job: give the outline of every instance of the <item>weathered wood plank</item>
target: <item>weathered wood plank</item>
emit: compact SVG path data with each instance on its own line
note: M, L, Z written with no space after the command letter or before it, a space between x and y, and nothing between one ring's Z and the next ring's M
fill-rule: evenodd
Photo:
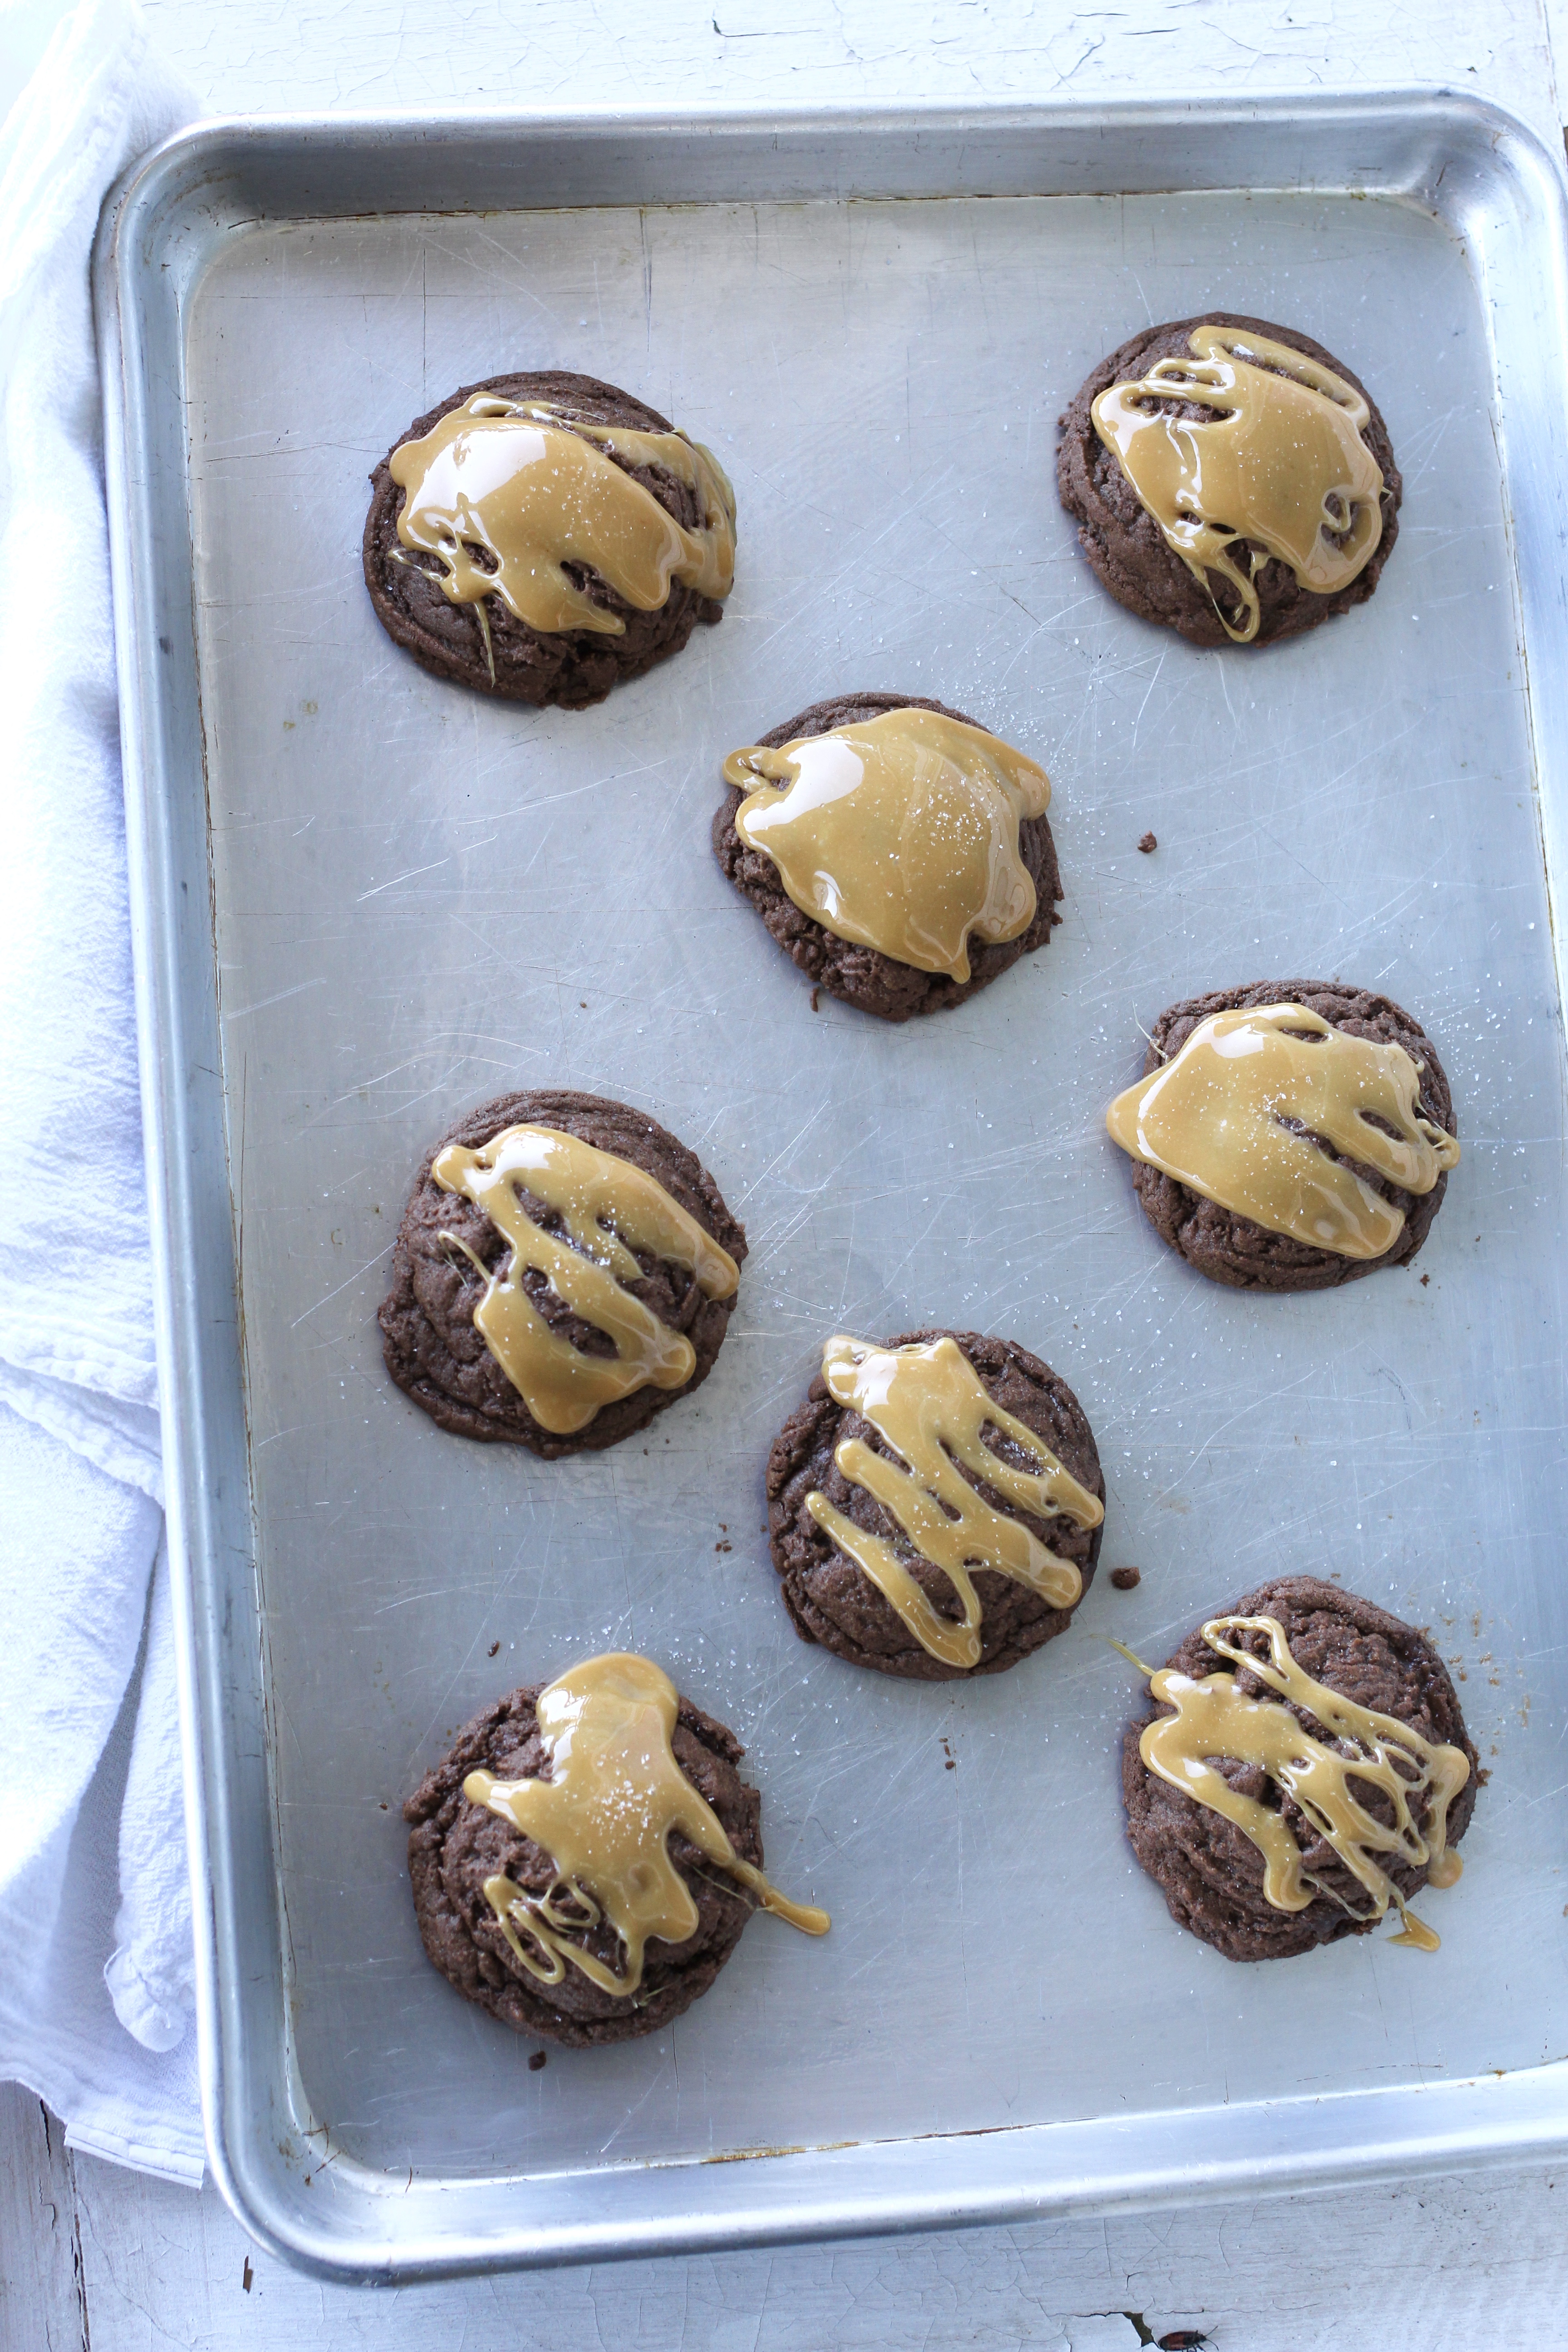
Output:
M64 2147L60 2126L36 2097L18 2084L0 2084L0 2346L4 2352L86 2352L86 2309L81 2283L72 2162Z
M1542 0L1421 0L1421 5L1387 6L1375 0L1298 0L1290 6L1243 7L1229 0L665 0L654 20L632 0L534 0L524 9L496 0L410 9L400 0L279 8L274 0L144 0L153 34L213 111L493 103L710 106L786 98L790 103L1063 97L1089 101L1171 90L1244 95L1332 84L1374 89L1439 84L1501 98L1546 133L1556 121Z
M1129 2352L1173 2335L1198 2333L1215 2352L1364 2352L1371 2344L1441 2352L1559 2352L1568 2296L1568 2173L1529 2172L1194 2210L499 2278L386 2293L321 2286L251 2248L210 2186L199 2195L79 2158L76 2164L92 2352L153 2352L173 2341L195 2352Z

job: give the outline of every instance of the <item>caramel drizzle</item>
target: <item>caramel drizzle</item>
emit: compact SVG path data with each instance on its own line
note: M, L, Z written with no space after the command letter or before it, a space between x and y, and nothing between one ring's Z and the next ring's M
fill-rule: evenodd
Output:
M758 1905L810 1935L824 1935L831 1925L826 1912L787 1900L756 1867L740 1858L717 1816L682 1771L672 1749L679 1701L668 1677L647 1658L610 1653L575 1665L542 1692L536 1706L539 1733L551 1761L551 1778L503 1782L483 1769L467 1775L463 1794L503 1819L548 1853L556 1874L542 1897L531 1895L501 1874L487 1879L482 1891L519 1965L543 1985L559 1984L570 1964L606 1993L628 1998L641 1984L646 1944L651 1937L679 1945L696 1932L700 1916L689 1889L669 1857L667 1841L675 1831L753 1895ZM576 1940L604 1920L620 1941L624 1964L613 1969Z
M479 1204L511 1245L501 1271L492 1274L458 1234L444 1230L438 1238L466 1255L487 1285L472 1318L492 1355L540 1426L567 1435L585 1426L602 1406L650 1383L663 1389L680 1388L696 1368L694 1347L622 1286L643 1280L643 1268L632 1253L639 1248L689 1270L708 1298L732 1297L740 1280L737 1264L654 1178L631 1163L562 1131L525 1123L507 1129L477 1150L452 1143L437 1155L431 1171L437 1184ZM574 1314L614 1340L615 1356L588 1355L552 1328L530 1299L522 1276L530 1270L541 1275ZM545 1230L524 1210L520 1188L561 1220L570 1239Z
M1353 1259L1377 1258L1395 1244L1405 1216L1342 1160L1333 1160L1312 1140L1315 1136L1413 1194L1426 1194L1460 1159L1458 1140L1418 1113L1421 1068L1399 1045L1347 1034L1300 1005L1282 1004L1215 1014L1199 1023L1173 1059L1117 1097L1107 1112L1107 1129L1121 1148L1208 1199L1267 1229Z
M847 1480L868 1493L894 1520L914 1550L945 1574L963 1607L958 1622L938 1612L889 1541L861 1529L816 1489L806 1495L806 1508L830 1538L875 1583L926 1652L949 1666L972 1669L980 1660L982 1607L968 1572L971 1566L1001 1571L1061 1610L1074 1605L1083 1591L1079 1569L1049 1551L1029 1528L994 1507L962 1473L965 1468L1018 1508L1042 1519L1063 1514L1085 1530L1103 1522L1103 1505L1074 1478L1037 1434L995 1403L953 1338L885 1349L838 1334L824 1346L822 1377L835 1402L868 1420L908 1468L851 1437L835 1447L835 1463ZM983 1440L987 1426L1022 1449L1038 1468L1023 1472L1004 1460Z
M406 491L395 529L403 548L436 557L443 569L435 576L450 603L476 605L494 677L484 598L496 593L516 617L541 633L580 629L624 635L624 618L591 598L563 569L567 563L588 566L633 608L647 612L666 604L672 578L715 600L728 596L733 581L736 503L729 482L714 454L678 431L650 432L588 423L545 403L509 401L481 394L443 416L425 437L400 445L390 459L391 478ZM637 467L658 467L695 491L702 506L703 525L692 532L675 520L650 490L614 459Z
M1387 1853L1414 1867L1426 1866L1431 1886L1450 1886L1462 1873L1460 1856L1447 1847L1447 1811L1469 1777L1469 1760L1458 1748L1430 1744L1406 1724L1349 1700L1308 1675L1293 1658L1279 1620L1263 1615L1218 1617L1202 1626L1204 1643L1311 1716L1333 1737L1333 1747L1309 1735L1287 1705L1242 1696L1235 1674L1216 1673L1198 1681L1169 1667L1148 1675L1152 1695L1176 1712L1153 1719L1140 1735L1140 1753L1146 1767L1181 1792L1236 1824L1265 1858L1265 1899L1276 1909L1298 1913L1321 1893L1349 1909L1335 1890L1310 1873L1283 1814L1232 1788L1209 1759L1226 1759L1263 1769L1371 1896L1371 1908L1350 1916L1371 1922L1383 1919L1392 1900L1400 1909L1404 1930L1391 1940L1433 1951L1440 1939L1412 1913L1376 1857ZM1352 1780L1370 1783L1389 1797L1394 1818L1391 1826L1378 1822L1352 1794ZM1268 1638L1270 1657L1264 1662L1224 1637L1227 1632L1261 1632Z
M741 839L773 861L791 901L837 936L871 948L908 966L968 982L970 933L993 943L1019 937L1035 919L1037 893L1019 854L1019 821L1043 814L1050 801L1049 780L1037 765L988 732L937 713L906 707L773 749L752 747L733 751L723 764L725 780L749 794L733 820Z
M1260 623L1257 576L1271 556L1284 561L1310 593L1328 595L1349 584L1363 570L1381 541L1383 475L1363 438L1371 413L1364 398L1336 373L1288 345L1235 329L1202 324L1189 335L1194 360L1161 359L1142 380L1110 385L1091 404L1092 423L1165 540L1212 598L1218 619L1234 643L1251 642ZM1237 627L1213 594L1211 571L1230 583L1245 617ZM1192 421L1145 404L1177 400L1207 407L1213 415Z

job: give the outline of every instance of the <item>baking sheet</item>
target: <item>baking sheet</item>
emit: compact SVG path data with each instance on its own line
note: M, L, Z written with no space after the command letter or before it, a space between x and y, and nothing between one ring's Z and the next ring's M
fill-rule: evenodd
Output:
M210 1514L244 1508L254 1556L216 1532L185 1591L199 1830L221 1855L205 2014L220 2166L252 2225L323 2264L391 2270L941 2219L1138 2189L1123 2119L1140 2116L1166 2194L1217 2166L1245 2115L1284 2179L1371 2164L1396 2111L1405 2162L1436 2157L1455 2110L1365 2097L1540 2068L1568 2048L1563 1807L1563 1036L1532 723L1513 453L1482 223L1394 194L1331 192L848 196L443 210L311 205L308 174L294 205L181 196L178 327L205 817L190 766L154 781L171 834L141 908L195 1021L204 976L174 884L209 877L220 1060L205 1071L205 1255L164 1202L172 1287L221 1323L221 1213L232 1210L239 1314L231 1366L174 1366L190 1558ZM487 1698L605 1647L644 1649L746 1742L774 1881L834 1913L826 1944L759 1918L711 1993L662 2036L548 2061L457 2000L422 1957L406 1889L400 1799ZM1278 1969L1237 1969L1176 1930L1122 1841L1115 1756L1138 1686L1108 1636L1158 1663L1189 1625L1272 1574L1328 1573L1435 1632L1489 1772L1458 1888L1422 1906L1444 1939L1435 1960L1366 1937ZM701 1154L750 1235L739 1313L704 1390L613 1454L554 1465L444 1436L386 1382L374 1319L409 1176L432 1135L489 1094L563 1083L640 1102ZM717 449L740 499L738 583L721 627L588 714L500 709L423 675L375 625L357 564L370 467L443 392L500 370L563 364L626 384ZM762 1465L832 1329L878 1336L925 1322L1005 1332L1047 1358L1085 1403L1109 1480L1102 1570L1067 1636L1005 1677L925 1689L868 1676L797 1641L778 1601L762 1530ZM1399 547L1369 608L1262 656L1200 654L1112 605L1085 567L1054 492L1055 418L1093 362L1142 323L1216 307L1290 321L1326 342L1373 388L1405 478ZM1324 1297L1257 1299L1207 1286L1157 1244L1101 1121L1164 1003L1227 982L1340 976L1384 990L1417 1013L1450 1073L1465 1157L1418 1266ZM1053 943L957 1013L891 1030L811 992L721 876L707 844L723 754L808 702L860 685L940 696L1046 761L1067 899ZM943 2170L887 2190L871 2151L932 2144ZM262 2097L279 2154L268 2179L233 2151ZM151 1004L149 1063L162 1101L182 1039ZM205 1434L243 1406L244 1496ZM756 2151L739 2208L702 2160ZM991 2134L989 2186L963 2198L964 2156ZM142 551L177 600L182 547ZM1562 451L1561 412L1538 421L1536 463ZM214 1759L214 1704L245 1758Z

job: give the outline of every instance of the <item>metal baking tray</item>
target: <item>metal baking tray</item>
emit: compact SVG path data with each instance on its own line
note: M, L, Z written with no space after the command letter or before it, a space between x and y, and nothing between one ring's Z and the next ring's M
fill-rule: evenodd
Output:
M911 2228L1450 2168L1568 2145L1568 2053L1563 999L1552 891L1568 866L1564 205L1562 169L1515 121L1458 96L731 117L258 120L198 127L144 161L108 212L97 255L133 898L212 2164L248 2230L316 2271L364 2279ZM646 1649L746 1741L777 1882L834 1913L826 1944L758 1919L710 1997L660 2037L528 2068L529 2046L458 2000L422 1958L406 1893L399 1800L489 1696L611 1645ZM1199 1617L1279 1570L1327 1572L1437 1632L1490 1776L1430 1960L1369 1937L1281 1966L1237 1969L1176 1929L1122 1842L1115 1756L1137 1686L1109 1635L1157 1661ZM374 1318L407 1182L426 1139L486 1095L548 1081L638 1101L700 1152L751 1234L739 1314L705 1389L617 1452L555 1465L444 1436L384 1380ZM796 1641L760 1531L764 1453L834 1328L879 1335L928 1321L1011 1333L1056 1364L1086 1403L1110 1479L1105 1563L1142 1569L1131 1597L1100 1577L1068 1635L1019 1670L972 1686L890 1684ZM740 577L721 626L587 714L501 709L423 675L378 630L358 572L370 466L449 386L544 363L582 367L643 394L721 453L741 500ZM1219 306L1291 321L1321 338L1375 389L1405 476L1400 545L1372 605L1283 649L1204 655L1119 610L1089 576L1053 489L1054 419L1091 363L1142 322ZM1332 1295L1262 1300L1211 1287L1158 1246L1100 1119L1166 1002L1229 981L1342 973L1415 1010L1452 1075L1466 1154L1420 1265ZM1054 943L959 1012L893 1030L810 993L721 876L707 845L722 753L812 699L861 684L940 695L1047 761L1068 901Z

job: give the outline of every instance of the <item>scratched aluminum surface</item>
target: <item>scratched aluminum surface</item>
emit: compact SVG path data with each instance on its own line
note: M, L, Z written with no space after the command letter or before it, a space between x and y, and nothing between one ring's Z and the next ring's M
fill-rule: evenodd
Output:
M233 234L192 300L187 342L198 630L279 1866L298 2080L335 2148L374 2168L471 2177L933 2134L1395 2085L1534 2064L1568 2050L1563 1726L1562 1042L1482 308L1464 252L1436 220L1396 201L1216 196L779 205L263 225ZM423 1958L408 1898L399 1802L463 1722L495 1694L620 1645L648 1652L746 1743L773 1877L834 1914L824 1943L758 1918L712 1991L667 2033L528 2070L531 2047L456 1998ZM1122 1841L1116 1748L1138 1686L1108 1636L1157 1662L1194 1621L1279 1571L1326 1573L1436 1631L1488 1770L1460 1885L1419 1906L1444 1937L1433 1959L1366 1937L1279 1968L1237 1969L1175 1928ZM387 1382L374 1320L409 1177L429 1139L486 1096L550 1083L642 1104L699 1151L747 1228L751 1252L728 1344L702 1391L615 1452L555 1465L444 1435ZM408 422L449 389L498 371L565 363L627 385L715 446L740 498L740 570L722 625L591 713L503 709L423 675L378 629L358 572L368 470ZM1066 1638L1004 1677L928 1689L858 1673L794 1635L761 1533L763 1460L832 1330L879 1335L925 1322L1007 1333L1049 1360L1084 1402L1110 1486L1101 1572ZM1264 655L1199 653L1114 606L1086 569L1054 493L1055 418L1094 360L1143 322L1217 306L1287 320L1321 339L1373 387L1405 477L1399 547L1371 607ZM1419 1265L1329 1296L1255 1299L1209 1286L1155 1242L1100 1119L1163 1004L1229 982L1338 975L1385 990L1422 1019L1451 1074L1465 1155ZM859 685L941 696L1047 762L1067 900L1054 941L959 1013L894 1030L811 993L721 876L708 845L722 755L808 702Z

